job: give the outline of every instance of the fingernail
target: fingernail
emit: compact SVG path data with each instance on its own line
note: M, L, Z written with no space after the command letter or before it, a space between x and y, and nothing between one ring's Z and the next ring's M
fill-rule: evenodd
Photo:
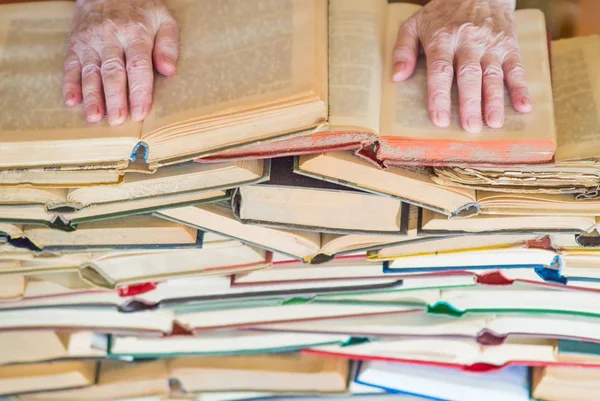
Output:
M491 111L488 117L488 125L493 128L501 128L504 124L504 119L501 113L497 110L492 110L494 111Z
M403 62L399 62L395 64L393 68L393 76L392 74L393 79L397 79L399 74L401 74L404 70L406 66L407 65Z
M134 106L131 113L132 113L132 119L136 121L141 121L144 119L145 115L145 111L143 106L139 105L138 106Z
M99 110L98 106L94 105L88 105L86 108L86 115L88 120L94 122L99 120Z
M440 127L448 127L450 124L450 116L448 112L444 110L440 110L437 114L437 125Z
M470 116L467 120L467 130L472 133L478 133L480 132L482 128L482 124L481 117L474 116Z
M521 100L522 104L526 111L527 110L531 110L532 108L532 103L531 99L527 96L524 96Z
M70 106L72 105L74 100L74 96L73 92L69 91L65 94L65 96L64 98L66 103Z
M170 58L166 56L162 56L161 58L166 65L167 65L169 69L171 69L170 73L174 73L176 68L175 63Z
M112 125L118 125L122 123L124 119L124 112L119 108L113 108L109 110L108 115L109 124Z

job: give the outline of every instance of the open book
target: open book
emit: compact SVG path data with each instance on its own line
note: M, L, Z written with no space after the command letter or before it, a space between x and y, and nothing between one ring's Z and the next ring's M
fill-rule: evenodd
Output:
M573 239L583 246L598 245L599 237L594 234L600 231L600 216L571 216L557 215L547 216L525 215L480 215L465 219L449 219L444 215L428 209L422 209L418 227L419 234L432 235L430 234L445 235L463 233L513 233L524 232L544 234L563 232L568 233L573 233Z
M473 314L514 314L540 316L551 314L569 315L571 317L597 318L600 314L600 309L595 302L598 296L597 292L591 291L573 291L564 287L555 287L551 288L526 285L498 286L490 287L472 286L464 288L451 288L436 290L428 289L409 291L391 291L367 294L342 294L329 296L325 302L329 303L361 302L371 305L384 305L409 306L414 309L420 308L432 314L450 315L454 317L469 316Z
M126 173L120 184L74 188L47 188L24 186L12 187L0 187L0 221L45 224L56 228L71 229L77 224L88 221L141 213L162 208L196 204L225 198L227 189L266 180L270 173L269 161L256 160L208 165L189 163L165 167L153 174L139 173Z
M203 230L238 239L247 243L256 245L264 249L269 249L311 263L319 263L331 259L333 255L378 248L408 239L407 235L387 236L372 234L350 234L346 235L282 229L241 223L235 216L230 208L226 208L215 204L205 204L205 205L168 209L164 209L155 213L156 216ZM409 227L412 222L416 230L416 216L410 215Z
M554 104L557 114L557 130L559 147L556 155L557 165L463 168L409 169L392 167L383 171L347 152L334 152L312 156L300 156L295 169L300 173L373 192L393 196L449 216L467 217L477 214L548 215L593 216L600 214L600 201L593 199L600 185L598 164L593 161L600 153L600 100L600 79L593 67L600 64L600 37L589 37L564 40L553 42Z
M557 147L554 165L497 167L490 166L474 168L446 167L435 168L434 180L444 185L461 186L492 191L562 194L575 195L582 199L598 196L600 184L600 76L597 71L600 66L600 35L567 39L552 42L552 66L557 139Z
M187 249L123 250L108 252L81 251L56 255L4 254L0 255L0 275L24 274L28 275L73 272L79 274L83 280L95 287L110 289L114 289L129 285L150 282L157 282L169 279L202 275L226 275L251 270L270 267L272 256L270 252L245 245L240 242L213 235L205 235L202 246ZM3 261L13 262L13 264L2 265Z
M197 192L228 189L255 182L268 177L270 163L261 161L246 161L248 162L224 163L209 165L200 165L196 163L187 163L166 167L153 174L137 173L127 173L119 184L111 185L103 185L74 188L49 188L25 186L8 186L0 187L0 207L38 204L43 205L45 209L51 212L71 212L102 204L126 202L144 199L166 197ZM172 203L172 199L164 203Z
M152 169L184 160L221 153L217 159L246 156L256 157L321 151L331 149L354 149L378 142L378 158L408 162L465 162L530 163L551 161L555 147L554 122L545 25L542 14L534 11L517 11L520 44L535 107L529 115L516 114L507 100L506 126L501 130L485 130L479 135L469 134L460 128L456 107L451 129L435 128L427 116L425 64L421 62L414 77L400 85L391 83L391 50L400 24L419 9L412 4L389 4L385 1L334 0L329 3L329 44L327 38L327 4L325 0L293 1L284 6L253 0L234 13L219 3L208 5L187 0L168 3L181 26L182 47L177 76L170 78L156 77L153 110L142 125L130 121L119 127L85 124L82 109L68 110L62 103L59 92L39 97L38 87L59 87L72 3L49 2L38 5L13 5L3 6L0 45L3 51L0 103L4 112L0 124L0 168L54 166L67 170L88 169L123 170L130 160L142 159ZM13 181L21 179L11 170L8 178ZM269 30L258 29L264 25L278 28ZM106 183L116 177L100 177ZM292 139L272 142L287 135ZM20 53L28 53L25 64ZM20 102L15 101L14 93L19 93Z
M538 193L514 193L483 191L464 187L450 186L432 180L431 170L427 168L390 167L384 170L367 161L355 156L350 152L333 152L316 155L305 155L297 158L295 168L296 173L333 182L339 184L382 195L392 196L409 203L415 204L450 217L471 217L479 214L492 215L524 215L550 216L554 215L571 216L591 216L600 215L600 199L589 199L585 201L579 201L571 195L561 195Z
M540 260L535 258L536 251L540 251L542 260L550 265L556 255L549 251L525 249L528 242L535 241L542 237L538 234L527 233L509 234L499 234L493 233L453 236L427 237L386 248L368 252L369 259L387 261L399 258L403 259L397 263L403 267L426 271L436 271L443 266L443 257L447 256L460 266L474 266L527 265L529 260L522 254L528 250L536 262ZM493 257L486 258L487 251L491 253L498 251ZM511 250L517 251L512 254Z
M295 132L315 128L327 119L327 0L293 0L285 3L256 0L241 2L233 8L222 2L186 0L173 0L166 3L180 25L182 43L177 76L170 78L156 77L154 85L154 105L144 124L129 121L120 127L109 127L106 122L93 125L85 123L82 105L71 111L62 103L60 85L74 3L57 1L34 4L2 4L0 14L0 154L0 167L61 166L72 169L124 169L130 160L143 159L151 170L160 166L193 159L200 155L257 141L291 135Z
M481 368L477 369L477 365L492 365L487 368L491 369L516 365L523 365L560 364L560 360L556 354L557 340L537 338L515 340L509 339L506 343L499 345L483 346L471 340L433 339L387 339L346 346L324 346L311 349L306 353L310 354L364 360L377 360L391 362L401 362L413 364L430 364L442 367L451 367L482 372ZM491 398L498 401L508 398ZM523 400L528 398L517 398Z
M202 247L202 232L187 226L167 221L156 217L141 215L81 224L76 231L67 232L37 225L17 225L0 223L0 234L5 233L9 238L9 243L17 247L22 247L35 252L43 251L57 253L72 251L78 251L126 249L138 249L185 248Z
M288 333L261 331L232 331L225 333L219 331L204 334L200 336L173 335L164 337L152 338L145 336L111 336L110 341L109 353L110 357L126 358L130 357L139 358L153 358L183 356L249 355L284 352L298 352L305 348L321 344L345 343L349 340L351 336L341 335L329 335L298 333Z
M531 10L517 11L515 15L519 42L534 107L533 112L525 115L516 112L506 95L506 117L504 129L495 130L486 128L478 135L471 134L461 129L458 111L458 93L455 86L453 96L453 111L451 128L437 129L429 119L427 105L426 62L421 58L413 77L402 83L392 83L392 52L400 25L418 10L418 6L404 3L388 4L386 0L331 0L329 12L329 126L320 133L224 152L211 158L217 160L239 157L266 157L275 155L360 148L372 143L377 143L377 159L425 163L536 163L552 161L556 145L547 35L542 12Z
M268 331L314 334L338 334L351 333L356 337L393 337L400 338L409 336L424 339L435 337L444 338L461 338L478 341L481 345L483 339L487 338L499 345L512 337L528 337L575 338L582 340L595 341L600 340L600 336L596 328L595 318L572 317L567 315L488 314L473 314L458 318L450 316L431 314L424 311L415 311L410 313L404 312L393 314L360 318L329 319L318 321L283 323L261 326Z
M234 307L242 309L250 303L257 305L266 304L284 305L291 299L299 301L298 297L311 296L303 299L308 302L316 297L326 297L331 294L377 291L394 288L398 285L398 280L393 277L384 277L380 279L350 280L329 280L325 283L308 280L277 283L237 283L234 277L223 275L187 277L154 283L147 283L138 287L126 288L120 290L98 289L87 283L75 272L39 274L27 277L27 287L24 294L18 299L8 299L0 304L0 311L55 307L79 309L92 305L99 305L123 312L141 312L151 310L185 307L195 311L207 307L211 310ZM217 345L217 339L205 338L204 345L209 346L203 353L210 349L210 344L227 347L223 344ZM260 346L252 348L258 353ZM191 349L180 351L193 353ZM127 349L122 348L124 354Z

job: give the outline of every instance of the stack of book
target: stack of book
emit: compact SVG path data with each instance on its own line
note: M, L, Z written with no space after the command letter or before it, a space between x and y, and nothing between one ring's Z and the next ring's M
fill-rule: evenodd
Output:
M516 11L516 24L534 110L525 115L514 112L507 97L505 128L474 135L461 131L457 111L450 129L436 129L428 118L425 66L421 61L413 78L401 84L391 83L391 56L398 26L418 10L418 6L377 0L198 1L167 0L182 29L181 58L175 78L156 77L153 109L143 124L131 121L119 127L84 122L82 106L70 110L63 105L59 88L73 5L70 1L0 5L0 395L12 400L177 400L234 401L250 399L391 401L438 400L595 400L600 389L600 37L586 37L548 43L543 15L535 10Z

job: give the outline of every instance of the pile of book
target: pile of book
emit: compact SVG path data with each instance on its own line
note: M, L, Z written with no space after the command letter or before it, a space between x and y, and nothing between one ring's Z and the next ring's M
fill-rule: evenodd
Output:
M66 109L59 88L73 4L69 2L0 5L0 395L12 400L169 400L234 401L259 398L306 400L538 400L555 401L597 400L600 388L600 37L588 37L548 43L542 13L530 9L516 13L520 45L535 110L525 115L514 112L507 97L505 128L474 135L461 131L457 111L450 129L436 129L428 119L425 65L420 63L414 77L401 84L391 83L391 51L399 24L419 9L415 5L369 0L173 0L167 2L181 25L182 55L175 78L155 77L155 102L147 120L114 127L84 122L82 107Z

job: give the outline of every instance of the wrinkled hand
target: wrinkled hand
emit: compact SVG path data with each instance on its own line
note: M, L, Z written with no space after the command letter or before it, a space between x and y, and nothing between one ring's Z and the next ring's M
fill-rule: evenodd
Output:
M450 125L451 92L455 71L458 85L461 125L470 133L479 133L482 129L481 99L483 94L484 119L487 125L493 128L501 128L504 123L504 80L507 86L514 108L520 112L530 112L532 107L517 41L513 17L516 0L433 0L401 26L393 55L393 80L397 82L409 78L414 71L421 44L427 59L428 110L433 123L439 127L446 127Z
M153 82L154 77L153 66L163 75L170 76L175 73L179 49L179 32L177 24L164 4L162 0L77 0L68 52L64 67L63 88L63 97L66 104L71 107L75 106L83 99L86 117L89 122L98 122L106 114L111 125L123 124L128 114L128 97L132 119L139 121L146 117L152 104Z

